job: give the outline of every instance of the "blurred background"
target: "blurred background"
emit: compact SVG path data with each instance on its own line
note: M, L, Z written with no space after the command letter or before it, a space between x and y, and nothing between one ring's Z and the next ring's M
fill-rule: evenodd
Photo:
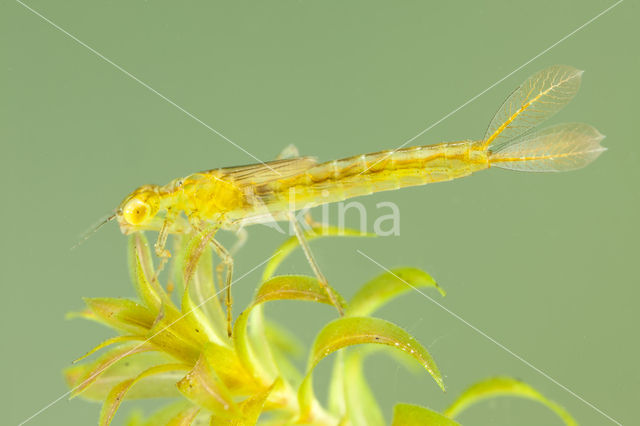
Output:
M383 271L355 250L360 250L386 267L413 266L429 271L448 292L442 304L621 423L632 424L640 397L640 372L637 366L638 343L640 164L636 118L640 57L637 51L639 4L627 0L548 51L412 142L417 145L482 137L491 117L511 91L532 73L558 62L586 70L580 95L549 123L583 121L605 133L608 151L586 169L567 174L530 174L493 170L449 183L378 194L360 199L375 214L377 202L392 201L401 208L401 235L374 239L327 239L311 243L319 262L332 284L348 298L364 282ZM439 2L334 1L228 2L65 1L30 0L26 4L262 160L273 159L285 145L295 143L302 153L324 160L396 147L433 124L615 3L606 0ZM84 230L113 210L127 193L143 183L160 183L200 170L250 163L253 159L17 2L4 2L1 7L0 130L3 191L1 259L2 400L3 424L18 424L68 391L60 370L112 332L88 321L63 319L66 312L83 308L82 296L133 296L125 261L126 239L112 223L75 250L70 250ZM407 328L430 350L444 375L449 392L443 395L426 372L409 372L385 355L373 356L366 365L366 373L388 419L394 402L410 402L442 410L467 386L492 374L519 377L568 409L582 425L614 423L423 297L412 295L393 302L377 314ZM505 398L472 408L459 419L465 425L560 425L554 414L534 402ZM309 344L323 323L336 316L330 307L298 302L267 305L266 312ZM100 405L64 398L30 421L30 425L95 424ZM255 225L237 262L237 277L267 258L285 237L271 229ZM260 275L256 271L234 286L237 313L249 301ZM283 272L311 273L301 254L297 253L281 267ZM315 374L318 394L322 396L331 363L327 359ZM133 404L125 403L114 424L122 424ZM346 223L358 224L355 211Z

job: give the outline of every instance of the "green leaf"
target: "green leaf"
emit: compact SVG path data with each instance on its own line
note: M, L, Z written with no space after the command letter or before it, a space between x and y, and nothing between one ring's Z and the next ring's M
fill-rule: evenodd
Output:
M275 300L297 300L310 301L332 305L331 301L326 291L316 278L308 276L284 275L275 277L263 283L256 293L254 297L253 305ZM339 302L344 308L345 304L344 301L339 294L336 293Z
M201 407L193 406L184 409L166 423L166 426L191 426L198 415L201 411Z
M201 304L195 304L192 300L190 294L190 286L187 286L184 291L181 306L182 315L188 317L193 323L198 325L198 330L203 332L207 336L208 340L221 344L226 344L224 343L229 340L226 337L226 333L223 334L219 329L213 326L213 325L201 308Z
M148 242L146 238L142 232L136 232L129 237L129 260L131 277L139 297L154 314L158 312L162 304L169 305L173 305L172 301L158 282L151 255Z
M200 324L188 315L181 314L175 307L167 305L162 305L155 323L145 336L145 339L156 348L163 351L188 364L194 364L199 356L201 350L208 341L207 337L201 328Z
M384 320L368 317L343 317L326 325L317 336L312 348L306 376L299 390L298 396L301 414L300 421L313 421L316 416L314 412L317 407L316 399L313 393L312 378L312 371L319 361L335 351L349 346L366 343L382 344L394 347L407 353L421 364L432 376L438 385L444 390L442 378L435 363L426 349L421 345L408 333L396 325Z
M170 357L158 352L145 352L130 356L110 366L101 374L82 393L82 398L91 400L104 401L113 387L126 380L134 378L145 370L153 366L169 363L173 361ZM174 384L184 376L176 373L167 373L149 377L138 382L127 392L126 399L152 398L172 397L180 396ZM74 366L65 370L64 376L71 389L77 386L93 371L95 371L96 365L104 361L105 356L93 362Z
M384 418L379 406L363 373L362 366L363 356L362 351L354 350L347 353L344 368L344 383L349 385L345 385L346 409L346 413L352 424L357 425L385 425Z
M234 325L233 339L235 348L239 358L247 371L266 387L276 378L270 372L269 365L263 361L268 358L272 362L272 353L261 353L259 358L255 353L247 334L247 325L250 313L253 308L267 301L282 300L295 300L312 301L330 305L332 304L325 290L315 278L304 276L277 276L263 283L256 292L253 303L243 312L238 317ZM341 302L341 296L333 290Z
M146 307L128 299L112 298L84 298L85 302L90 310L95 316L97 320L119 331L129 333L136 335L145 335L152 326L154 322L156 315L150 311Z
M178 269L177 280L182 290L182 300L181 307L182 313L190 316L196 322L200 324L199 328L205 332L211 341L221 344L228 344L226 325L226 316L223 310L213 276L213 264L210 243L220 225L213 225L203 231L185 236L175 260Z
M230 348L210 342L206 346L202 353L208 366L214 370L217 376L233 394L250 394L262 391L265 388L259 384L246 370L240 361L236 353Z
M415 405L405 404L397 404L394 408L392 426L459 426L459 424L453 420L427 408Z
M262 305L258 305L252 308L251 317L247 317L249 322L247 328L247 333L248 343L254 353L261 355L257 358L266 377L276 377L282 374L276 362L276 356L277 348L274 348L266 336L265 321Z
M222 381L208 362L203 354L198 360L193 368L183 379L178 382L177 387L182 394L197 405L205 408L213 412L216 416L226 419L237 417L241 414L238 406L234 401L232 394Z
M190 240L185 252L189 259L197 260L197 266L191 278L187 283L194 304L200 307L221 342L228 342L227 331L226 314L222 306L221 297L218 297L220 292L216 286L213 273L214 268L212 258L212 252L209 244L205 249L200 250L202 243L209 241L204 237L208 234L199 234ZM189 266L186 263L184 271L185 280L190 274L187 270Z
M135 345L123 345L110 351L102 357L96 362L91 365L91 368L86 371L84 375L76 378L70 385L72 387L71 398L73 398L79 395L98 379L107 369L116 363L130 356L140 353L154 350L154 348L146 344L137 344Z
M393 298L414 290L412 287L418 288L425 287L434 287L445 297L445 292L435 281L430 275L423 271L416 268L405 267L393 269L391 272L385 272L367 283L355 294L348 306L346 315L353 316L366 316L371 314Z
M338 350L333 365L329 388L328 403L330 412L336 417L341 418L345 415L346 411L345 378L344 369L344 358L346 350Z
M74 364L88 357L98 351L106 347L116 343L120 343L130 341L139 341L143 339L139 336L116 336L106 340L102 342L89 351L85 354L79 358L73 361Z
M145 419L140 410L137 410L132 413L126 423L126 426L149 426L166 425L173 419L178 416L183 412L194 407L192 403L186 400L183 399L169 404L163 407Z
M515 379L507 377L494 377L482 381L473 385L460 395L457 400L444 412L449 417L454 418L470 406L481 401L492 398L502 396L509 396L525 398L540 402L558 415L563 420L566 425L572 426L576 426L577 422L573 418L563 407L545 397L533 388L525 383Z
M183 364L166 364L164 365L154 366L144 371L134 378L121 382L112 389L105 401L101 410L99 421L99 426L107 426L110 424L126 394L133 385L140 380L147 377L171 371L184 370L188 370L190 367Z
M230 426L242 426L255 425L263 410L263 408L267 399L275 387L282 385L281 379L277 379L271 386L256 393L238 404L241 412L241 415L236 418L226 421L223 420L214 415L211 419L211 425L224 424Z
M346 228L342 228L331 226L315 226L305 232L305 238L309 241L320 237L335 236L375 237L375 234L367 233L363 233L359 230ZM276 253L267 264L264 270L262 280L265 281L271 278L279 266L299 245L297 237L293 236L284 242L276 251Z

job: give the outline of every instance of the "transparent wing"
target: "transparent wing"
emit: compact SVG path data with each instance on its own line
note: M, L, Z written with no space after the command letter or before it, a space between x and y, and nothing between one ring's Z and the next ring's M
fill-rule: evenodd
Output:
M492 119L485 135L484 142L485 147L490 145L497 147L513 138L525 133L550 117L571 101L579 89L582 72L570 66L554 65L539 72L530 77L517 89L510 95Z
M567 123L550 127L537 132L532 132L515 139L504 145L496 151L491 152L490 162L492 166L520 171L537 172L556 172L574 170L585 166L597 158L606 149L599 144L604 136L593 127L582 123Z
M314 157L297 157L297 158L278 160L265 163L260 163L219 169L220 178L231 181L239 186L249 185L254 186L263 185L273 181L297 175L318 164Z

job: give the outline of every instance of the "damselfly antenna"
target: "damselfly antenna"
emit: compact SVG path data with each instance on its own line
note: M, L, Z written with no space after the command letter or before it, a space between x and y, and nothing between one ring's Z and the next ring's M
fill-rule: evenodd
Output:
M93 226L83 233L79 241L75 245L70 248L73 250L79 246L87 240L104 225L116 218L116 213L114 213L100 220L97 224Z

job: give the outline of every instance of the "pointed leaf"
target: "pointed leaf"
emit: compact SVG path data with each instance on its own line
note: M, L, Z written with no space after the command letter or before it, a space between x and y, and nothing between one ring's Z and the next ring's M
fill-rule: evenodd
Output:
M226 419L236 417L241 414L238 405L234 402L232 394L208 363L203 354L198 360L192 370L181 380L177 384L178 388L182 394L197 405L205 408L213 412L216 416Z
M533 388L525 383L515 379L507 377L494 377L482 381L473 385L460 395L457 400L444 412L449 417L454 418L470 406L478 402L488 399L500 396L510 396L531 399L539 402L546 406L558 415L563 420L566 425L573 426L578 424L569 413L561 406L545 397Z
M201 350L208 340L200 325L187 315L181 314L174 306L163 305L159 313L155 323L145 336L149 343L161 350L188 364L195 364Z
M275 277L263 283L255 294L253 304L255 305L269 301L278 300L298 300L318 302L319 303L332 304L330 299L326 291L316 278L308 276L285 275ZM345 304L340 295L336 293L339 299L339 303L344 307Z
M101 410L99 422L99 426L108 426L111 422L121 403L129 389L137 382L143 378L170 371L182 370L186 370L190 367L183 364L164 364L166 365L155 366L148 369L141 373L136 377L122 382L114 387L107 397Z
M251 396L238 404L241 412L241 415L233 419L225 421L214 415L211 419L211 425L224 424L230 426L242 426L255 425L263 410L266 401L274 388L281 385L281 380L278 379L269 387Z
M408 404L397 404L394 408L392 426L422 426L426 425L433 426L458 426L460 424L438 413L427 408Z
M301 412L300 421L311 421L317 416L314 412L317 408L316 398L313 392L312 377L312 371L318 362L330 354L345 347L365 343L371 343L382 344L394 347L407 353L421 364L431 375L439 386L444 390L442 378L435 363L426 349L420 344L408 333L396 325L384 320L368 317L343 317L326 325L317 336L312 349L307 374L299 390L298 396Z
M223 344L228 340L222 337L221 331L217 329L207 317L199 305L195 304L192 300L190 294L190 288L188 285L184 291L182 299L181 308L182 315L188 316L191 322L198 325L198 330L203 332L207 336L208 340L215 342L219 344Z
M247 323L252 309L262 303L275 300L296 300L311 301L332 305L326 292L317 279L306 276L277 276L263 283L256 292L253 303L243 312L239 316L234 325L233 339L235 348L239 358L247 371L265 386L272 382L275 378L270 372L269 366L262 361L266 358L272 360L272 354L262 353L259 358L255 354L247 334ZM341 302L341 296L333 290Z
M309 241L320 237L337 236L375 237L375 234L367 233L363 233L359 230L347 228L343 228L331 226L324 226L315 226L305 232L305 238ZM265 281L272 277L278 267L299 245L297 237L293 236L284 242L276 251L276 253L267 264L264 270L262 280Z
M148 241L142 232L136 232L129 237L129 260L131 277L137 292L141 300L153 313L157 312L162 304L169 305L174 305L170 298L158 282L149 247Z
M113 387L126 380L132 379L147 369L154 366L169 363L173 361L170 357L158 352L145 352L130 356L112 365L97 377L95 381L82 392L82 398L91 400L104 401ZM136 383L126 394L126 399L174 397L179 395L175 383L185 375L177 373L165 373L146 378ZM105 356L93 362L74 366L65 370L64 374L70 388L77 386L95 369L97 365L105 360Z
M385 272L367 283L355 294L348 306L346 314L350 316L366 316L371 314L393 298L421 287L434 287L444 296L445 292L435 281L429 274L416 268L405 267L393 269L391 272Z
M117 362L125 358L135 354L154 350L154 348L146 344L138 344L133 346L125 345L116 348L108 353L92 366L92 369L85 374L72 389L71 398L73 398L80 394L99 378L108 368Z
M141 336L116 336L106 340L102 342L96 346L88 352L82 356L73 361L74 364L88 357L98 351L106 347L116 343L120 343L128 341L137 340L142 340Z
M175 259L175 264L178 271L178 281L182 289L182 313L190 316L196 322L200 324L200 328L206 333L210 340L220 344L226 344L228 340L226 326L226 317L221 304L221 300L213 278L213 267L210 243L220 225L213 225L203 231L183 238L182 246Z
M349 346L366 343L384 344L403 351L415 359L430 373L438 385L444 390L442 378L435 363L426 349L404 330L393 323L377 318L363 317L339 318L328 324L320 331L314 343L309 364L311 370L321 359L339 349Z
M214 370L217 376L232 393L237 394L247 394L259 392L265 389L245 370L236 353L230 348L210 342L205 348L202 354L208 366Z
M101 322L120 331L136 335L145 335L154 323L156 315L143 306L129 299L109 298L85 298L85 302L90 310L95 316Z

